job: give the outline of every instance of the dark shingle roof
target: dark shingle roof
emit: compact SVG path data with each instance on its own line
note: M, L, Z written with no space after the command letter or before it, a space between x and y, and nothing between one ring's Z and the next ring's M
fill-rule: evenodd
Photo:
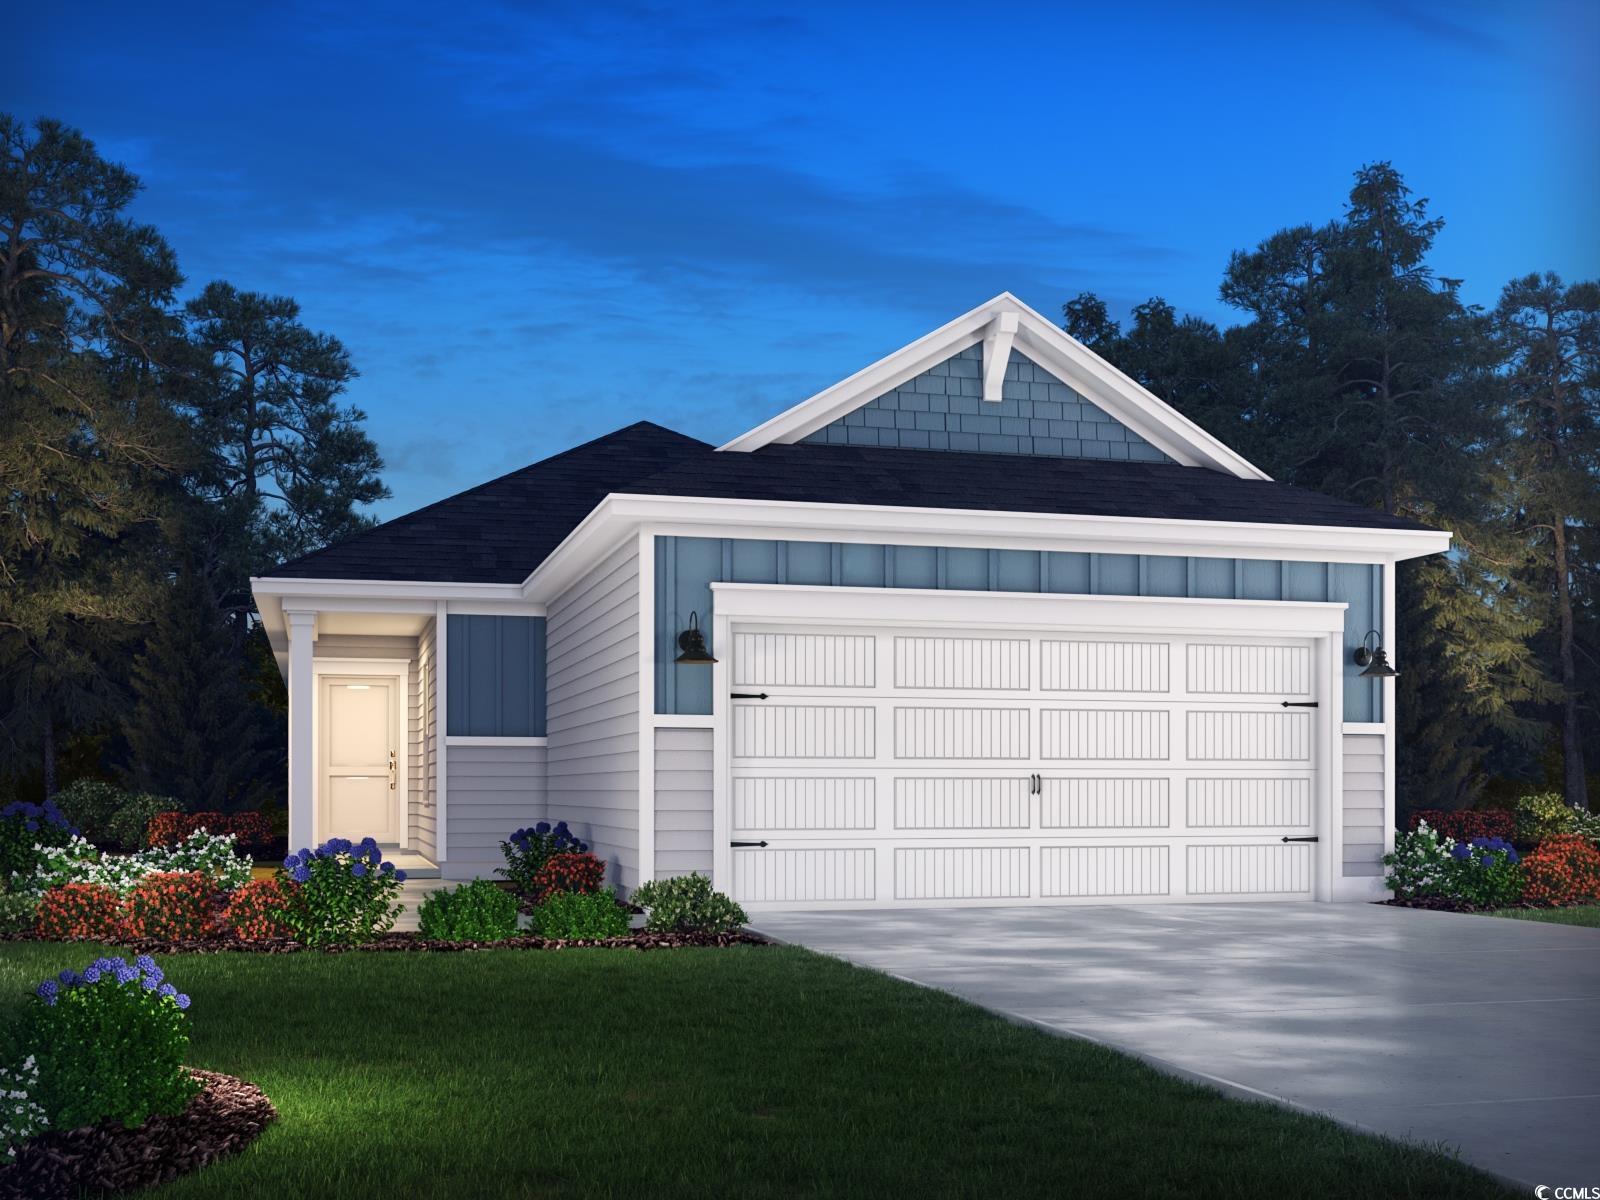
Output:
M1088 515L1394 529L1423 529L1414 522L1282 483L1241 479L1215 471L1169 464L807 444L773 445L754 452L717 452L710 445L644 421L417 511L267 572L271 576L465 582L521 582L605 496L612 493Z

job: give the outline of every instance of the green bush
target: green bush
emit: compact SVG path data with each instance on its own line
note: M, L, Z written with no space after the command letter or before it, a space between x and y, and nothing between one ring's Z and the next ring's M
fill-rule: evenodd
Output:
M181 1066L189 1042L186 1012L190 999L163 981L162 972L147 955L130 963L120 958L100 958L81 973L67 971L40 984L24 1023L26 1048L38 1065L39 1087L34 1096L55 1129L71 1129L114 1119L129 1128L143 1125L151 1115L180 1113L201 1087Z
M180 811L181 807L173 798L147 793L128 793L124 802L112 817L108 827L108 841L128 851L138 850L148 847L147 830L152 819L159 814Z
M149 821L156 813L176 811L181 807L171 798L144 793L130 792L100 780L80 779L60 790L55 798L62 811L83 837L100 847L136 851L146 847L145 831Z
M539 936L555 940L593 940L625 936L630 930L629 914L618 904L615 893L611 888L593 892L553 892L532 913L533 929Z
M635 889L631 899L647 910L645 928L652 932L687 932L732 933L738 931L748 919L743 909L725 894L712 890L710 878L698 873L671 879L646 882Z
M38 896L29 893L18 892L14 893L0 893L0 934L22 933L32 931L37 921Z
M298 885L295 901L283 914L297 939L312 947L365 942L389 930L404 906L397 899L407 875L385 860L375 839L368 837L357 844L346 838L333 838L312 850L306 849L285 858L284 866L292 883Z
M514 936L518 931L516 898L489 880L475 880L457 888L435 891L424 900L418 911L421 932L428 938L457 941L492 941Z
M1516 839L1522 843L1536 843L1547 837L1570 831L1574 810L1559 793L1546 792L1526 795L1518 799L1516 807Z
M31 878L52 849L66 846L72 843L75 833L68 820L52 799L41 806L25 802L13 802L0 809L0 879L9 890L19 890L19 881Z

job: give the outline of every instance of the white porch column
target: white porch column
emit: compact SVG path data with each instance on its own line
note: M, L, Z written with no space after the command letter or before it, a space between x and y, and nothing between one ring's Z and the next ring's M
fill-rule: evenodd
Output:
M316 633L316 612L308 610L285 610L289 635L288 696L288 765L289 851L293 853L316 844L314 802L315 751L313 649Z

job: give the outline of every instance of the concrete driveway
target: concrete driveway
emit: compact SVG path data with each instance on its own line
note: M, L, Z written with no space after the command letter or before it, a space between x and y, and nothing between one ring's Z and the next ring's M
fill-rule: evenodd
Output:
M1234 1091L1321 1113L1374 1132L1456 1148L1464 1160L1526 1185L1580 1186L1600 1179L1600 930L1357 904L1291 904L963 909L761 914L751 924L771 936L948 992L1006 1016L1103 1043Z

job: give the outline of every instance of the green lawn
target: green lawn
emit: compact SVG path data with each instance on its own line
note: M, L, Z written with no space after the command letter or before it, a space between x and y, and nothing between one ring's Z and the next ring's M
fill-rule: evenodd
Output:
M1497 910L1491 914L1498 917L1563 924L1595 928L1600 928L1600 904L1558 909L1534 909L1518 908Z
M1507 1195L1493 1181L1448 1159L1264 1105L1232 1101L1095 1046L1012 1026L952 998L788 947L715 950L175 957L163 961L171 980L192 995L193 1063L255 1080L277 1103L282 1119L244 1155L172 1185L162 1196L800 1196L968 1196L1467 1197ZM37 979L100 954L95 946L0 944L0 996L14 1008Z

